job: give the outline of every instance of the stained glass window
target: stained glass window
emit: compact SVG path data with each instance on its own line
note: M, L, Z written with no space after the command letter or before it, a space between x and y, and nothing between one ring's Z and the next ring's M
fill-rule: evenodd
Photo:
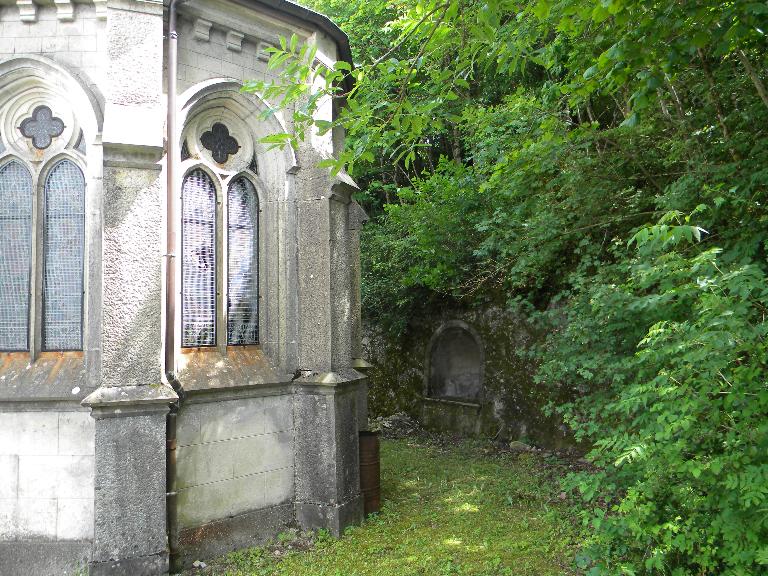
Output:
M204 132L201 136L201 142L205 148L209 150L213 158L217 163L222 164L226 163L230 155L237 153L240 147L236 139L229 134L229 130L224 124L218 123L214 123L211 130Z
M203 170L195 169L184 178L182 192L182 347L212 346L216 345L216 266L215 241L216 191L212 180Z
M32 178L30 172L20 162L10 161L0 168L0 350L28 350L29 289L31 257L32 187Z
M44 350L78 350L82 348L83 274L84 242L84 211L85 181L81 169L70 160L62 160L53 167L46 180L44 191L43 236L43 274L42 345Z
M34 147L38 149L45 149L52 143L52 139L59 136L63 133L65 126L61 118L55 117L48 106L42 105L36 107L29 118L24 119L20 124L19 129L24 136L31 139Z
M228 289L227 316L227 343L231 345L258 344L258 199L256 191L252 183L244 177L239 177L230 184L228 194Z

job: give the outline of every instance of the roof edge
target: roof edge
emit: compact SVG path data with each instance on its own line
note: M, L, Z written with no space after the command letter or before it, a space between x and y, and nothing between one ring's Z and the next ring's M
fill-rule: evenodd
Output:
M239 4L251 8L259 8L268 11L278 12L312 24L327 34L335 41L339 51L339 59L353 65L351 51L348 36L328 17L320 13L295 3L288 0L232 0Z

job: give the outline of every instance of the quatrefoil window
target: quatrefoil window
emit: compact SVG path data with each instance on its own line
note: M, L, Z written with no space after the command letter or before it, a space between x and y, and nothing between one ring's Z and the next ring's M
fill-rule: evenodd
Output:
M63 133L65 126L63 120L54 116L50 108L44 105L39 105L33 111L31 117L24 119L20 124L19 129L24 137L32 138L32 143L34 147L41 150L47 148L51 143L53 138L59 136Z
M203 146L210 151L215 162L222 164L226 163L229 156L236 153L240 147L236 139L230 135L227 127L221 123L214 123L211 129L203 133L200 140Z

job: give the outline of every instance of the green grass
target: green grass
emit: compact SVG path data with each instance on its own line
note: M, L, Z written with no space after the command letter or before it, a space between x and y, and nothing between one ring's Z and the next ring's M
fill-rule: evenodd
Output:
M420 438L382 441L382 486L383 508L379 515L371 517L361 526L348 529L340 541L322 533L314 539L314 545L303 551L288 551L283 544L295 537L289 533L281 535L276 546L234 553L206 569L207 574L235 576L401 576L496 575L539 576L572 574L571 562L578 539L570 506L560 500L556 479L562 467L538 455L499 453L472 442L457 442L447 445Z

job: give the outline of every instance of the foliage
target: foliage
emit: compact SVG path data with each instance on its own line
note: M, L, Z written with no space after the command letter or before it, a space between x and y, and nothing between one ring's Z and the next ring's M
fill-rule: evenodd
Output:
M567 323L549 339L549 358L537 377L548 382L566 382L590 394L560 408L580 438L595 442L589 456L601 469L601 473L573 475L567 483L582 493L588 505L583 518L596 537L581 559L589 574L755 574L766 561L768 481L768 387L765 380L768 284L765 272L753 264L723 264L717 247L688 255L666 249L672 244L689 242L696 228L663 224L640 230L634 238L642 253L614 267L607 276L617 283L585 281L567 309ZM597 502L608 502L608 512Z
M380 514L369 517L362 526L348 529L340 541L325 536L316 539L312 550L275 555L261 548L238 552L211 568L211 574L278 576L300 574L306 576L402 576L418 574L425 576L563 576L572 573L572 550L579 537L571 507L559 498L559 488L551 475L562 475L563 464L532 454L485 454L487 446L471 443L443 443L413 437L402 440L384 440L381 447L383 508Z
M638 0L421 0L374 9L362 0L327 6L352 35L370 39L369 48L356 50L356 70L342 64L335 70L315 69L303 48L289 42L273 55L277 67L290 62L279 82L252 84L293 111L299 130L295 146L307 129L346 128L349 147L325 164L335 170L347 166L368 189L359 199L376 218L363 234L363 300L367 317L396 337L406 331L414 310L454 301L478 306L490 303L524 309L550 333L545 345L534 351L541 368L535 377L559 399L565 389L575 400L552 408L565 418L601 469L597 474L572 476L567 485L580 490L588 507L584 517L595 537L579 559L588 574L743 575L765 573L768 560L766 429L766 325L768 254L768 93L766 89L766 4L750 1L645 2ZM343 93L349 106L331 122L313 123L312 114L322 97ZM351 75L357 81L351 91L342 79Z

